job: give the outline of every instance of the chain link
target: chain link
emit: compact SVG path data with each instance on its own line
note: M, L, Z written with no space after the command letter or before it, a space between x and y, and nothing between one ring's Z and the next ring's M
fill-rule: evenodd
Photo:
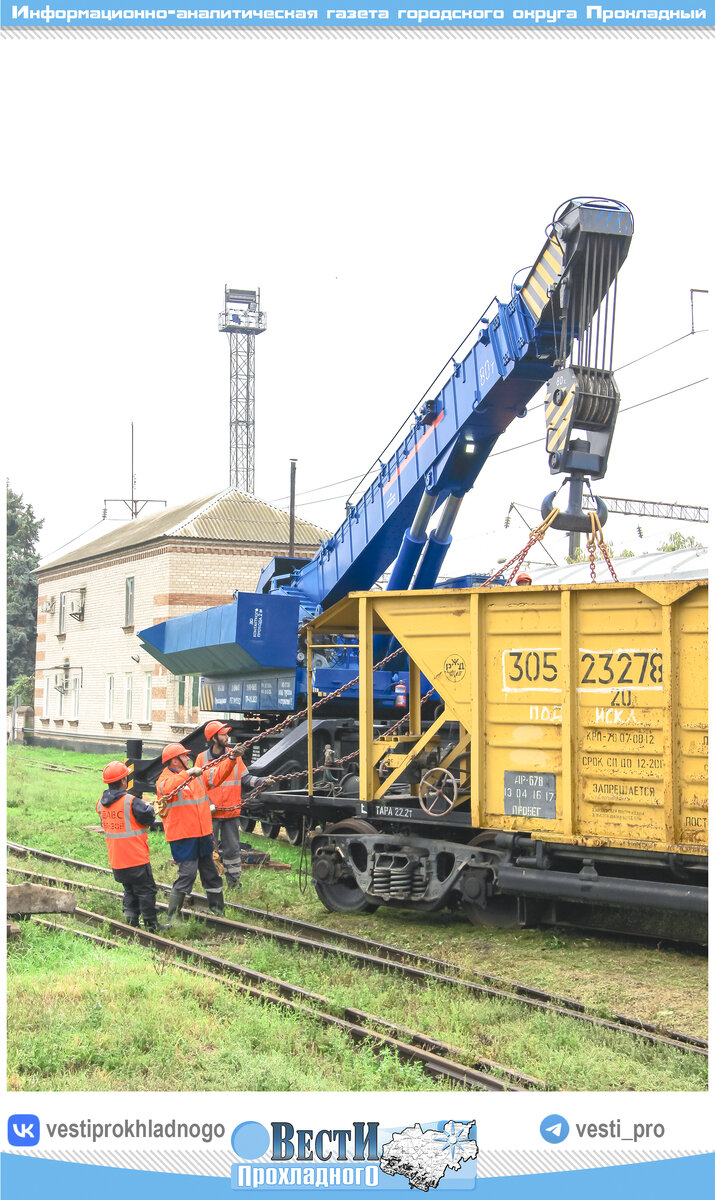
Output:
M547 518L538 526L531 531L527 543L506 565L502 570L497 570L480 586L489 587L499 575L512 568L504 586L509 586L532 548L542 540L558 513L559 509L553 509ZM255 735L231 751L214 759L203 768L201 774L229 758L236 758L238 749L241 754L267 738L274 736L289 728L307 715L308 707L290 715L274 726ZM601 524L596 513L590 512L591 532L587 537L591 581L596 583L595 551L597 546L615 582L619 582L604 541ZM359 682L358 675L312 705L313 711L339 696ZM168 802L188 784L184 783L153 803L155 810L161 817L166 814ZM359 749L329 764L321 764L313 769L314 775L328 767L341 766L357 757ZM309 776L310 770L306 770L271 776L271 784ZM401 646L373 666L373 672L379 669L404 652ZM409 718L409 711L390 727L383 736L389 737ZM258 782L251 795L256 796L268 786L268 781ZM421 705L436 692L432 687L421 700Z
M609 570L614 582L618 583L619 581L605 542L600 521L596 513L592 511L589 514L591 522L591 531L587 536L587 542L591 580L596 584L595 550L598 548Z
M286 729L307 715L308 707L290 715L281 722L270 728L259 733L230 751L214 759L202 768L201 774L229 758L235 758L257 743ZM168 802L188 784L183 782L171 792L153 802L153 806L160 817L166 816ZM359 682L358 675L312 705L313 710L338 697L345 691ZM401 646L373 666L373 671L376 671L404 652ZM285 780L308 774L308 771L270 777L275 780ZM260 789L256 787L253 794Z
M501 574L505 573L513 564L513 569L506 581L505 586L509 586L523 563L527 555L534 545L541 541L555 518L559 514L559 509L553 509L547 518L537 527L530 532L529 539L526 544L506 565L502 570L498 570L480 586L487 587Z
M323 763L313 768L313 776L324 770L341 766L357 757L360 753L358 749L330 763ZM271 784L297 778L307 778L310 773L310 768L300 771L292 772L287 774L271 776ZM384 732L382 738L388 738L401 726L408 720L410 715L408 711ZM260 781L251 793L251 799L269 786L267 781ZM421 707L434 694L436 690L433 686L421 699Z

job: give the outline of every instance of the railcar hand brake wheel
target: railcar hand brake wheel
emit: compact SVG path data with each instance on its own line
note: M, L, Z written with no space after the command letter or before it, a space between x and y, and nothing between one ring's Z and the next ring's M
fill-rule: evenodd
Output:
M447 768L435 767L426 772L422 777L419 784L418 797L420 806L426 814L432 817L442 817L451 812L456 803L458 792L458 786L456 778Z

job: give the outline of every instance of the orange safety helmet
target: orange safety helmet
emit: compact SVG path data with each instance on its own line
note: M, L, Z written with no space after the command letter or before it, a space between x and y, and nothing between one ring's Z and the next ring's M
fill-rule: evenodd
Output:
M229 734L231 731L231 725L214 720L206 725L204 732L207 742L209 742L218 735L224 733Z
M186 747L178 743L171 743L166 745L162 751L162 763L166 763L175 757L180 757L189 754L189 752Z
M105 783L109 783L116 782L128 776L129 771L126 764L118 760L113 760L104 767L102 778Z
M530 585L532 584L532 580L531 576L526 573L520 573L516 578L515 582L517 586Z

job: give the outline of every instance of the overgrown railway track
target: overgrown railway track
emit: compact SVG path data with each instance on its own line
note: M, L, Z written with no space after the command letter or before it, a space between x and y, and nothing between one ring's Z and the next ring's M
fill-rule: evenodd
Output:
M194 904L186 915L196 916L210 927L228 935L266 939L295 948L348 959L357 966L394 972L423 984L438 985L462 991L467 996L511 1001L539 1011L577 1020L595 1027L624 1034L653 1045L660 1045L703 1056L708 1054L708 1041L695 1035L643 1021L625 1014L614 1013L608 1018L600 1016L576 999L556 995L515 981L480 972L471 972L451 963L327 928L249 907L227 902L227 910L279 924L286 932L214 915ZM73 867L111 875L109 869L8 842L8 848L16 854L29 855ZM112 889L100 888L82 881L37 874L23 868L11 867L21 874L38 882L60 884L120 898L121 894ZM347 946L334 945L336 940L347 942ZM168 892L168 885L158 884L158 888ZM195 896L195 901L205 901L203 897Z
M180 969L231 987L250 998L282 1008L344 1033L356 1042L369 1044L377 1052L386 1050L395 1053L401 1061L419 1063L427 1073L453 1086L478 1091L521 1091L532 1088L543 1089L547 1086L542 1081L487 1059L472 1059L471 1066L457 1059L471 1057L468 1051L447 1044L422 1033L386 1021L373 1014L338 1004L328 998L197 949L124 924L88 910L77 908L74 915L82 923L109 929L117 935L154 949L164 961L172 957ZM116 948L120 944L113 939L89 933L82 928L34 917L35 922L50 930L67 932L108 948ZM499 1072L503 1078L489 1071Z

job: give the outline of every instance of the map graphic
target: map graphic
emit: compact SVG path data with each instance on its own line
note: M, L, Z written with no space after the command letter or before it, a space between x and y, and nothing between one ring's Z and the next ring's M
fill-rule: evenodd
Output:
M423 1130L419 1123L394 1134L391 1140L384 1145L380 1161L380 1169L390 1175L403 1175L411 1186L426 1192L439 1184L447 1169L458 1171L465 1160L476 1159L478 1152L477 1142L468 1138L475 1122L452 1121L446 1122L443 1130Z

